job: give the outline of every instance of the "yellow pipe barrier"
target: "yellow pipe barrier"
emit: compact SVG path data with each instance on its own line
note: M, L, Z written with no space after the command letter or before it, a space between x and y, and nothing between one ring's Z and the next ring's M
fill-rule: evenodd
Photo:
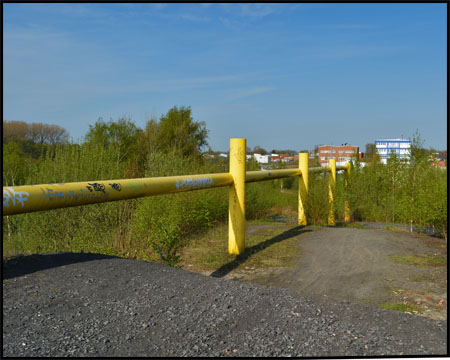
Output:
M245 177L245 183L257 182L262 181L271 180L288 177L293 176L297 176L301 175L301 171L298 169L279 169L281 170L261 171L247 171Z
M308 193L308 174L329 172L329 192L330 210L328 224L335 225L334 195L336 180L336 170L346 170L345 187L346 191L345 210L345 222L350 221L350 211L348 197L348 188L351 164L336 167L336 159L329 159L329 167L318 167L308 168L308 153L299 153L299 168L267 171L251 171L245 172L246 154L246 139L230 139L230 173L224 173L132 179L109 180L17 186L3 187L3 215L10 215L85 205L157 195L211 188L229 186L229 231L228 248L230 254L242 254L245 250L245 183L278 179L293 176L299 176L299 186L298 225L307 225L307 215L305 209Z
M313 168L309 168L309 173L322 173L329 172L331 171L330 167L311 167Z
M143 197L217 187L230 185L233 181L231 174L227 173L194 175L163 177L101 181L94 181L52 184L47 184L3 187L3 215L9 215L84 205Z
M328 220L328 225L333 226L335 226L335 213L334 196L336 180L336 159L329 159L329 167L331 170L329 176L329 196L330 210Z
M246 158L246 139L232 138L230 141L230 172L234 181L229 188L229 225L228 250L230 254L242 254L245 250L245 182L246 174L245 170Z
M308 191L308 153L299 153L299 166L300 174L299 178L298 201L298 225L307 225L307 220L305 208L307 199Z

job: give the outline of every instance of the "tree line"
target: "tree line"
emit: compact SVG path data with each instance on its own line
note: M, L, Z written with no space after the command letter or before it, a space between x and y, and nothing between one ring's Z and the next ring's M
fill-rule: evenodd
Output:
M154 118L148 120L144 129L139 128L130 118L122 117L117 120L104 121L103 118L99 118L94 125L90 125L88 130L80 144L69 143L69 132L60 126L41 123L28 123L21 121L3 121L3 158L4 162L3 175L3 185L19 185L26 184L27 174L31 164L39 159L44 159L47 153L53 153L57 147L75 148L77 152L86 151L88 146L97 145L105 151L111 151L114 155L116 164L124 169L123 175L129 177L138 177L144 174L149 154L160 152L169 152L178 154L179 156L196 158L199 162L202 149L208 145L207 140L208 133L205 123L194 121L191 108L183 106L179 107L175 106L158 119Z
M34 143L53 145L59 143L68 143L69 137L67 130L57 125L41 123L28 123L21 121L7 121L3 120L3 143L7 143L11 141L19 142L28 140Z

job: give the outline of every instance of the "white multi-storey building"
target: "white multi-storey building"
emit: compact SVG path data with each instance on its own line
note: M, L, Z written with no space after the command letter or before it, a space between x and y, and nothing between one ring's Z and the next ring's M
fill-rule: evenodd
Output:
M376 140L375 143L376 152L380 157L383 164L387 164L387 159L394 153L400 160L404 159L408 159L408 163L410 158L411 152L410 147L411 149L411 141L404 139L385 139L381 140Z

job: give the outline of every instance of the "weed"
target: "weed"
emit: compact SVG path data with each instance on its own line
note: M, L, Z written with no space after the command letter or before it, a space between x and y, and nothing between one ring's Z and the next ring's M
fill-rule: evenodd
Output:
M435 276L431 274L432 275L425 274L420 275L416 276L412 278L411 277L411 281L416 282L433 282L437 280Z
M416 305L411 304L397 303L385 303L380 305L380 307L384 308L384 309L407 313L420 312L424 310L423 308Z
M346 223L344 222L336 222L336 227L350 228L363 229L369 229L369 227L365 225L361 224L357 222Z
M434 255L413 256L399 255L401 254L390 255L389 258L390 260L397 263L411 265L419 267L438 266L446 266L447 262L446 258L442 257L438 257Z
M382 230L386 230L396 232L408 232L410 231L406 229L401 227L389 225L386 225L382 227Z

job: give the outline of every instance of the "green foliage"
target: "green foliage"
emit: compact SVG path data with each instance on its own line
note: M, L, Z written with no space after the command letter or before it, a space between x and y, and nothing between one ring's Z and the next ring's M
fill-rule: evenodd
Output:
M443 236L447 237L447 172L439 168L432 167L430 163L431 151L421 148L423 142L417 133L412 142L410 163L404 160L400 161L396 156L389 158L386 165L381 164L377 158L372 158L363 168L358 160L351 172L350 193L350 206L354 220L377 221L407 224L411 226L432 227L439 231Z
M15 141L11 141L8 143L3 145L3 186L12 186L16 185L23 184L25 173L26 160L25 159L24 154L19 145Z
M202 147L207 146L207 130L204 122L195 122L192 117L191 112L191 108L183 106L179 108L176 106L169 110L167 114L161 117L158 125L157 134L157 140L158 148L163 151L174 150L180 153L184 156L189 156L200 155Z
M136 125L129 119L123 117L115 121L111 120L106 123L101 117L93 126L89 124L89 130L85 137L85 144L96 145L113 152L116 163L122 165L124 174L128 177L138 176L141 174L140 167L139 150L138 152L139 139L142 135L142 130L136 127Z
M385 309L390 310L401 312L411 313L416 312L423 311L424 309L414 304L394 303L385 303L380 305L381 307Z
M310 173L308 181L308 194L307 201L305 206L307 219L308 224L325 225L327 224L329 211L330 207L329 205L328 184L328 174L318 173Z
M132 230L130 237L140 244L139 256L145 259L161 259L167 264L174 266L180 261L179 253L185 244L184 239L193 234L200 233L226 219L228 212L228 193L226 188L216 188L197 191L179 193L139 199L130 225ZM218 164L206 163L201 161L196 157L182 157L175 149L167 153L159 152L149 153L145 176L150 177L182 175L222 172L225 170Z

